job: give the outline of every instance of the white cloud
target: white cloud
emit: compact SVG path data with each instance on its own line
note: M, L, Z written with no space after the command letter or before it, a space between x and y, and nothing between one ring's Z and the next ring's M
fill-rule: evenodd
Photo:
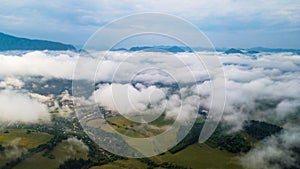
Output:
M290 168L299 168L299 154L297 155L296 149L299 149L300 138L299 129L298 127L293 127L289 126L282 131L279 135L271 136L267 138L261 142L253 149L241 158L241 163L245 168L254 169L275 168L273 169Z
M245 55L226 55L217 53L221 61L225 64L224 71L226 78L226 89L227 97L223 121L229 124L232 124L234 128L239 129L243 121L248 119L267 120L275 121L285 119L299 107L300 97L300 59L299 55L294 55L290 53L261 53L256 55L256 59ZM134 111L140 110L146 111L149 96L153 92L158 94L159 98L167 102L171 99L165 99L168 94L165 89L153 86L155 82L186 84L191 81L190 87L195 85L193 75L197 81L202 81L209 78L206 71L199 60L195 60L193 54L189 53L179 53L175 54L151 52L108 52L105 58L103 58L96 74L94 68L99 64L98 59L104 56L105 52L94 52L95 58L82 58L86 69L79 69L77 78L91 80L95 77L97 81L109 81L117 83L111 86L101 86L101 94L98 101L113 110L117 110L110 97L114 94L109 92L112 86L120 93L116 98L125 114ZM21 79L22 76L43 76L47 78L60 78L71 79L79 54L73 53L64 53L30 52L20 56L14 56L0 55L0 74L3 79L7 79L0 83L3 86L11 84L13 80L14 85L20 86L21 83L16 81L14 77ZM194 91L190 88L188 92L200 95L199 104L208 109L210 108L211 94L211 84L207 81L197 84L199 91ZM127 97L127 90L131 90L129 96L134 98L132 104L138 109L136 110L125 107L130 103L121 101ZM128 84L131 80L143 82L148 85L137 89ZM214 57L211 52L198 52L199 57ZM267 107L261 108L264 103L274 103L274 107ZM161 108L165 106L164 102L160 102L157 106Z
M66 154L66 158L68 159L76 157L76 155L81 154L87 156L89 149L89 147L81 140L76 139L78 138L70 137L72 138L67 138L69 139L62 141L65 143L67 143L63 146L63 150L68 154Z
M50 120L50 115L46 106L43 104L37 101L32 99L28 96L25 94L19 93L15 91L9 90L4 90L0 91L0 121L5 122L11 123L18 122L32 123L37 122L42 122L42 121L46 122Z
M132 120L138 122L150 122L154 120L165 112L166 118L172 118L177 119L182 122L186 122L195 117L195 114L197 114L200 102L200 97L194 91L194 86L191 88L182 88L181 90L174 93L171 92L172 89L168 87L160 88L155 87L157 86L145 86L141 84L135 85L139 87L136 88L130 84L118 84L114 83L110 85L101 85L98 90L94 92L93 96L95 100L100 106L104 107L109 110L115 111Z
M254 59L245 55L221 55L221 60L228 66L224 66L224 69L226 77L226 89L227 97L225 111L223 115L223 120L229 124L234 125L236 129L240 129L244 120L252 119L261 120L269 120L276 121L285 119L289 114L294 113L300 105L299 103L300 99L300 90L299 86L300 80L300 70L299 63L300 59L299 55L294 55L290 53L274 53L270 54L262 53L257 55L257 59ZM268 103L269 104L275 104L273 107L263 106Z
M109 110L116 111L126 117L135 121L140 122L146 121L148 122L153 120L163 112L166 106L166 100L165 102L166 93L166 89L160 89L154 86L145 87L141 84L137 85L139 87L137 88L129 84L116 84L114 83L110 85L104 85L100 86L98 90L94 92L94 97L97 103Z
M2 81L0 81L0 89L1 87L4 88L13 88L20 89L24 86L24 82L23 82L19 79L12 77L7 77Z
M8 159L10 160L15 159L19 157L23 154L27 152L27 149L23 147L18 146L18 145L22 138L17 137L17 138L14 139L4 144L3 145L4 149L5 147L4 151L1 151L0 154L0 160L8 160Z
M25 54L21 56L14 56L0 55L0 76L15 75L41 76L61 78L71 79L72 77L73 69L75 65L77 58L66 54L60 54L57 56L55 56L38 51L30 52Z
M283 118L290 114L296 112L294 111L298 109L296 108L300 108L300 101L298 100L288 101L290 100L284 100L282 101L277 105L275 110L277 114L277 115L279 118Z

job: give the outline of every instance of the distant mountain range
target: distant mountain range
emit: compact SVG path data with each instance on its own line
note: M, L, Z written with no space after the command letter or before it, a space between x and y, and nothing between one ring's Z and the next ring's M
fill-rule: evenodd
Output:
M76 49L74 46L57 42L55 42L44 40L34 40L25 38L21 38L5 34L0 32L0 51L15 50L71 50L75 51Z
M128 49L124 48L114 48L110 50L113 51L126 51L133 52L137 51L154 52L169 52L173 53L184 52L192 52L193 50L198 51L212 51L212 49L198 47L192 49L188 47L178 46L135 46L137 47L132 47ZM246 49L240 48L229 48L231 49L225 48L216 48L215 50L219 52L222 52L226 54L232 54L236 53L245 54L254 54L262 52L289 52L293 53L300 54L300 49L292 49L272 48L256 47L254 48L250 48Z
M237 53L244 54L253 54L261 52L273 52L277 53L282 52L289 52L297 54L300 54L300 49L290 49L274 48L270 48L258 47L254 47L256 48L243 49L239 49L231 48L224 51L225 54L232 54L236 53L237 55Z
M76 51L75 47L69 44L63 44L63 43L44 40L38 40L16 37L11 35L5 34L0 32L0 51L19 50L69 50ZM192 49L188 47L182 46L136 46L128 49L124 48L114 48L110 51L123 51L134 52L138 51L153 52L169 52L173 53L184 52L192 52L193 50L198 51L212 51L212 49L197 47ZM300 55L300 49L292 49L272 48L256 47L254 48L245 49L239 48L216 48L216 51L220 52L224 52L226 54L240 53L241 54L253 54L261 52L291 52Z
M112 51L126 51L133 52L137 51L154 52L169 52L173 53L184 52L189 52L193 51L191 49L187 47L175 46L139 46L135 47L131 47L130 49L120 48L110 50Z
M236 53L241 54L255 54L260 52L255 50L251 50L239 49L231 48L227 50L223 53L228 54L232 54Z
M290 52L300 54L300 49L291 49L275 48L269 48L259 47L255 47L253 48L249 48L249 50L257 51L262 52Z

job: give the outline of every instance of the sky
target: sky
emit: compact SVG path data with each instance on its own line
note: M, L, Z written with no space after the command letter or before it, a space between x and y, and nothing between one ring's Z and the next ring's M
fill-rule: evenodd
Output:
M46 0L42 1L32 0L0 0L0 32L28 38L53 40L71 44L78 46L83 45L92 34L100 28L113 21L121 17L144 12L157 12L174 15L184 19L203 31L216 47L232 47L247 48L260 46L274 48L300 48L300 1L294 0L287 0L283 1L279 0L270 1L258 0L247 1L227 0L197 0L183 1L175 0L153 1L125 0L116 1L104 0L67 0L63 1L59 0Z

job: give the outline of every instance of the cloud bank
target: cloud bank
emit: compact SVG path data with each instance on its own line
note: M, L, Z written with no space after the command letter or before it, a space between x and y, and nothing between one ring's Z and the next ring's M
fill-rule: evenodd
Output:
M10 160L15 159L19 157L23 154L27 153L27 149L23 147L19 147L18 144L20 142L21 138L16 138L12 140L7 143L2 145L4 149L4 151L0 151L0 159L4 159L5 160L9 159Z
M291 168L299 168L300 166L299 162L300 158L299 154L300 146L300 138L299 127L293 127L289 126L282 131L279 135L272 136L267 138L261 142L253 149L251 151L241 158L241 164L246 168L254 169L274 168L272 169Z
M58 54L57 56L54 54L49 54L45 52L36 51L32 52L26 53L21 56L15 55L6 55L0 54L0 77L4 77L9 75L32 76L39 76L52 77L70 79L72 78L73 69L75 65L76 61L76 57L72 57L72 55L64 54Z
M2 81L0 81L0 88L12 88L21 89L24 85L24 83L19 79L12 77L7 77Z
M296 164L297 159L292 148L299 144L299 126L289 127L289 123L299 120L300 98L300 56L290 53L262 53L251 55L232 54L228 55L217 53L223 65L225 75L227 99L222 121L231 126L233 130L240 130L244 120L254 119L284 125L284 131L278 135L268 138L247 154L242 160L245 166L249 168L265 168L269 166L275 168L282 164L288 167ZM95 72L91 68L80 72L78 79L94 80L98 82L91 98L107 109L126 115L141 113L151 113L158 114L164 111L169 118L178 118L178 112L183 112L179 119L188 119L199 106L205 109L209 109L211 105L211 85L205 68L194 59L192 53L179 53L172 55L167 53L139 52L130 53L126 52L110 52L102 59L96 74L92 78L85 76ZM47 109L43 105L21 92L13 91L22 87L26 82L21 79L27 76L42 76L47 79L54 78L71 79L79 55L75 53L64 53L30 52L19 56L0 55L0 85L3 89L0 93L0 119L6 121L36 122L49 119ZM87 64L96 65L103 53L95 53L95 58L84 58ZM216 57L210 52L198 52L199 57ZM168 71L160 71L160 69L144 69L156 66L163 68ZM175 82L181 84L180 90L172 86ZM33 97L41 98L33 94ZM187 70L186 65L191 69ZM190 76L191 71L194 76ZM277 162L272 164L272 160ZM195 79L197 83L193 84Z
M223 122L230 124L236 130L240 129L243 121L250 119L274 121L286 120L292 115L296 113L299 107L300 97L300 56L290 53L261 53L253 55L245 55L235 54L225 55L221 53L216 54L224 65L223 69L226 77L226 87L227 99L225 109L223 116ZM209 110L211 98L211 89L208 75L203 65L190 53L179 53L175 54L152 52L107 52L96 52L93 58L84 58L84 61L92 66L87 66L88 69L80 71L78 78L106 82L114 82L110 85L102 85L95 93L102 92L98 99L101 104L113 110L118 110L112 103L110 97L114 94L108 92L112 86L122 94L118 96L122 101L127 91L123 91L124 87L129 88L131 97L137 97L132 100L135 106L138 105L138 110L145 110L149 101L149 95L155 91L152 99L161 101L160 106L165 106L163 100L170 100L170 98L166 99L171 94L165 92L168 90L154 85L155 83L174 84L172 83L189 84L190 86L186 93L196 93L200 98L199 105ZM53 78L72 79L73 73L79 54L70 52L70 53L29 52L20 56L15 55L0 55L0 68L1 86L17 86L19 89L22 85L19 79L25 76L42 76L46 78ZM213 52L198 52L199 57L215 57ZM191 90L194 79L198 82L194 88L197 86L198 92ZM139 89L131 84L141 82L143 86ZM134 111L124 107L124 109L118 111L126 113ZM99 62L99 66L97 72L91 68ZM88 77L89 74L96 74L92 77ZM105 54L106 58L99 59ZM146 101L142 99L146 95ZM150 69L156 67L161 69Z
M5 122L11 123L18 122L30 123L41 122L43 121L46 122L50 120L50 115L46 106L43 104L35 100L31 99L28 95L11 90L4 90L0 91L0 121Z
M150 122L154 120L160 116L160 115L164 114L166 118L170 118L177 119L181 122L187 122L191 119L195 118L198 111L200 102L200 98L196 92L195 85L190 88L183 88L177 92L171 91L175 89L169 87L159 88L156 86L146 86L139 83L134 86L131 84L118 84L114 83L110 85L101 85L98 90L95 91L91 99L95 99L96 103L99 103L100 106L104 107L109 110L115 111L132 120L138 122Z
M79 154L86 156L88 155L89 147L81 140L76 139L78 138L72 137L65 140L62 142L66 143L63 147L64 151L67 153L66 158L66 159L77 158L75 157Z

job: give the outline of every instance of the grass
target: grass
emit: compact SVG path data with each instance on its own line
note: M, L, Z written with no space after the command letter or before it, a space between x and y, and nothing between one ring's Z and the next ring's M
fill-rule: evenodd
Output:
M108 132L112 132L107 128L110 126L115 130L120 133L127 136L134 138L144 138L158 135L160 134L168 128L165 124L166 124L170 122L170 120L166 120L166 122L163 121L163 117L159 117L156 121L156 125L153 124L149 125L133 122L121 116L112 116L114 117L109 117L105 119L107 120L101 119L92 119L86 122L89 127L100 128ZM145 152L149 153L154 151L152 147L148 146L144 146L144 144L139 144L140 142L135 139L129 139L125 138L125 141L132 147L136 149L141 152ZM170 143L170 140L171 141L175 142L172 144L175 144L176 138L176 134L177 131L169 132L167 137L163 137L163 139L160 139L160 143Z
M29 134L27 134L27 130L25 129L10 129L9 128L8 133L4 133L4 131L1 131L0 138L0 144L4 144L12 141L16 139L20 138L20 140L17 144L18 146L23 147L29 149L45 143L51 139L52 137L50 134L41 132L36 132L34 131Z
M190 167L196 169L200 168L207 169L239 169L243 168L239 164L238 157L241 154L236 154L230 153L226 151L211 147L206 144L200 144L196 143L174 154L167 152L164 154L149 158L159 164L164 162L173 163L181 166ZM61 142L55 147L51 153L55 156L55 159L49 159L48 157L44 157L42 152L37 153L26 159L16 166L15 169L27 169L39 167L39 168L48 169L56 168L66 160L69 158L80 158L87 159L87 154L79 151L74 151L77 153L72 153L68 152L66 147L68 146L68 142ZM46 133L34 132L27 134L27 129L10 129L7 134L2 131L0 135L0 143L6 143L11 141L17 138L21 138L18 144L23 147L28 148L32 148L47 142L52 136ZM123 169L127 168L138 169L147 168L147 164L143 163L137 159L130 159L126 160L118 160L114 162L101 166L96 166L90 169ZM118 123L118 125L124 127L118 127L125 129L125 126L132 124L121 118L117 117L111 117L110 120L114 123ZM92 121L91 124L97 125L98 121ZM128 143L134 147L134 143Z
M38 132L33 131L28 134L26 129L7 129L9 130L1 131L0 132L0 144L5 144L13 142L19 147L29 149L36 147L41 144L47 143L53 136L49 135L48 133ZM11 159L1 158L0 156L0 166L7 163L7 162L11 161ZM4 132L7 131L8 131L8 133Z
M48 157L44 157L43 154L45 152L39 152L28 158L27 158L15 167L13 168L16 169L28 169L37 168L38 165L38 168L47 169L51 169L58 168L60 164L65 163L63 162L70 158L75 159L73 158L78 159L80 158L87 159L87 153L79 152L81 151L76 151L76 153L73 153L68 150L68 143L66 142L61 142L53 149L52 154L56 157L53 159L49 159Z
M52 153L56 158L54 159L58 159L60 161L64 161L68 159L69 158L76 159L83 158L81 159L85 159L89 158L87 156L87 152L83 152L79 150L77 150L74 152L69 152L70 147L69 146L68 147L69 143L64 141L60 143L53 149ZM71 149L75 149L74 147Z
M149 124L157 126L159 126L172 125L175 121L174 119L170 118L166 118L164 114L160 116L155 120L149 123Z
M238 158L239 154L230 153L224 150L223 151L216 148L212 148L205 144L200 144L196 143L187 147L187 148L174 154L168 152L164 154L155 156L150 158L150 159L158 164L165 162L172 163L182 166L189 167L193 169L243 169L239 164ZM126 160L118 160L114 162L101 166L95 166L90 169L125 169L129 168L134 169L142 169L147 168L147 164L143 163L136 159L130 159Z
M127 119L122 116L113 116L115 117L110 117L106 118L106 119L111 126L117 131L121 133L130 137L139 138L144 138L154 136L162 133L166 130L168 125L173 123L172 122L174 121L168 119L164 120L164 117L160 116L159 118L152 122L148 124L143 124L131 121Z
M224 150L222 151L216 148L212 148L205 144L200 144L198 143L191 145L186 148L185 149L174 154L172 154L168 152L162 155L156 156L150 159L158 163L166 162L173 163L183 166L190 167L194 169L200 169L198 168L205 169L241 169L243 168L239 165L238 156L240 154L236 154L230 153Z
M54 160L48 158L43 156L43 152L39 152L28 158L27 158L16 166L15 165L14 169L32 169L38 167L38 168L49 169L57 168L60 164L60 161L54 159Z
M112 163L101 166L96 166L89 168L92 169L143 169L147 168L147 165L143 163L136 159L130 159L126 160L118 160Z

